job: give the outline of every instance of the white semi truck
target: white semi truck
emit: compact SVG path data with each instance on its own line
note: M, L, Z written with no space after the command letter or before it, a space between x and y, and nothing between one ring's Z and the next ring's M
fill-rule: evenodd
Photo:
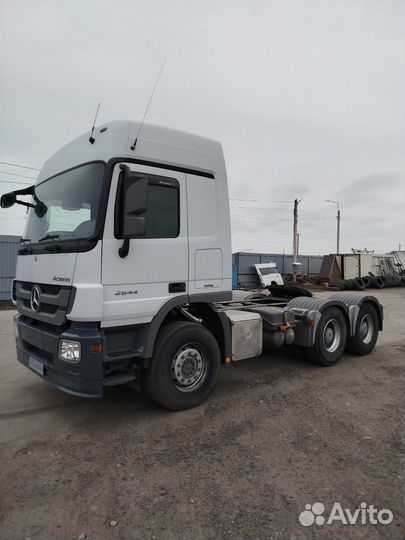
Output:
M50 384L66 392L83 397L101 397L106 386L129 384L147 393L153 400L170 409L186 409L202 403L215 385L221 366L261 354L264 333L272 346L295 345L302 349L309 360L325 366L333 366L346 350L361 355L372 352L383 323L383 308L374 297L341 295L322 300L308 297L278 298L273 295L233 302L231 286L231 236L226 168L221 145L216 141L167 128L128 121L115 121L97 128L89 139L88 133L67 144L46 162L34 186L2 195L1 208L23 203L30 208L19 252L12 297L18 311L15 320L17 359Z

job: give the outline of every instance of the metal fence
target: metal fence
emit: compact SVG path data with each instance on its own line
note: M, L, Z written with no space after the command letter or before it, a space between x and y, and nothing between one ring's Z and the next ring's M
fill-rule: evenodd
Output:
M253 265L260 263L275 262L281 274L284 275L291 274L293 270L292 263L293 259L292 255L260 253L239 252L232 255L232 261L233 289L239 286L248 287L253 287L259 285L259 280ZM6 300L10 299L11 284L15 274L17 255L20 240L20 236L5 236L0 235L0 300ZM323 256L312 256L302 255L297 258L301 264L299 271L314 276L319 274Z
M284 254L253 253L245 252L239 252L232 255L233 275L233 289L239 286L246 287L254 287L259 285L259 279L253 265L261 263L275 262L280 273L285 276L293 273L293 256ZM300 255L297 260L301 265L298 271L314 276L319 274L323 256Z
M15 276L17 256L17 253L20 241L20 236L14 236L0 235L0 300L10 300L12 280Z

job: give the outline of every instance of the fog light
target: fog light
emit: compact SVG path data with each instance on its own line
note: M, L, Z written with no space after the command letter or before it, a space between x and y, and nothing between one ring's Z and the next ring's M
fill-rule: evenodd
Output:
M79 363L81 359L81 346L80 342L67 340L60 340L59 345L59 359L72 363Z

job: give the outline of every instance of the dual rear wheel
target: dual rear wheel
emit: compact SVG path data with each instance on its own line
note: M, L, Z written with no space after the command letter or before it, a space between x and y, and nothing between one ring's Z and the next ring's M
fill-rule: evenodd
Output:
M379 327L379 320L377 310L372 304L365 302L361 307L357 318L355 331L353 336L348 336L348 325L344 314L339 308L335 307L328 308L323 312L316 329L315 342L313 346L304 349L304 354L307 359L319 365L328 366L334 365L342 355L345 350L350 353L356 355L368 355L374 348L378 337Z

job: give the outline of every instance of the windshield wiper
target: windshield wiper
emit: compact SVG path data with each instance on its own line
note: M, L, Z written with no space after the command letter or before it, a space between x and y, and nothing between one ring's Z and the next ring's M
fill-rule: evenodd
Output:
M61 248L60 245L56 242L56 238L58 238L61 236L58 234L48 234L42 238L38 240L38 243L47 240L52 240L53 244L47 246L44 248L48 251L52 251L54 246L57 252L61 252Z
M60 237L60 235L58 234L48 234L38 240L38 242L41 242L47 240L52 240L54 241L55 239Z
M22 243L22 246L20 248L21 251L19 252L22 254L31 254L32 252L32 248L29 247L31 243L31 239L27 238L21 238L20 241L20 246Z

